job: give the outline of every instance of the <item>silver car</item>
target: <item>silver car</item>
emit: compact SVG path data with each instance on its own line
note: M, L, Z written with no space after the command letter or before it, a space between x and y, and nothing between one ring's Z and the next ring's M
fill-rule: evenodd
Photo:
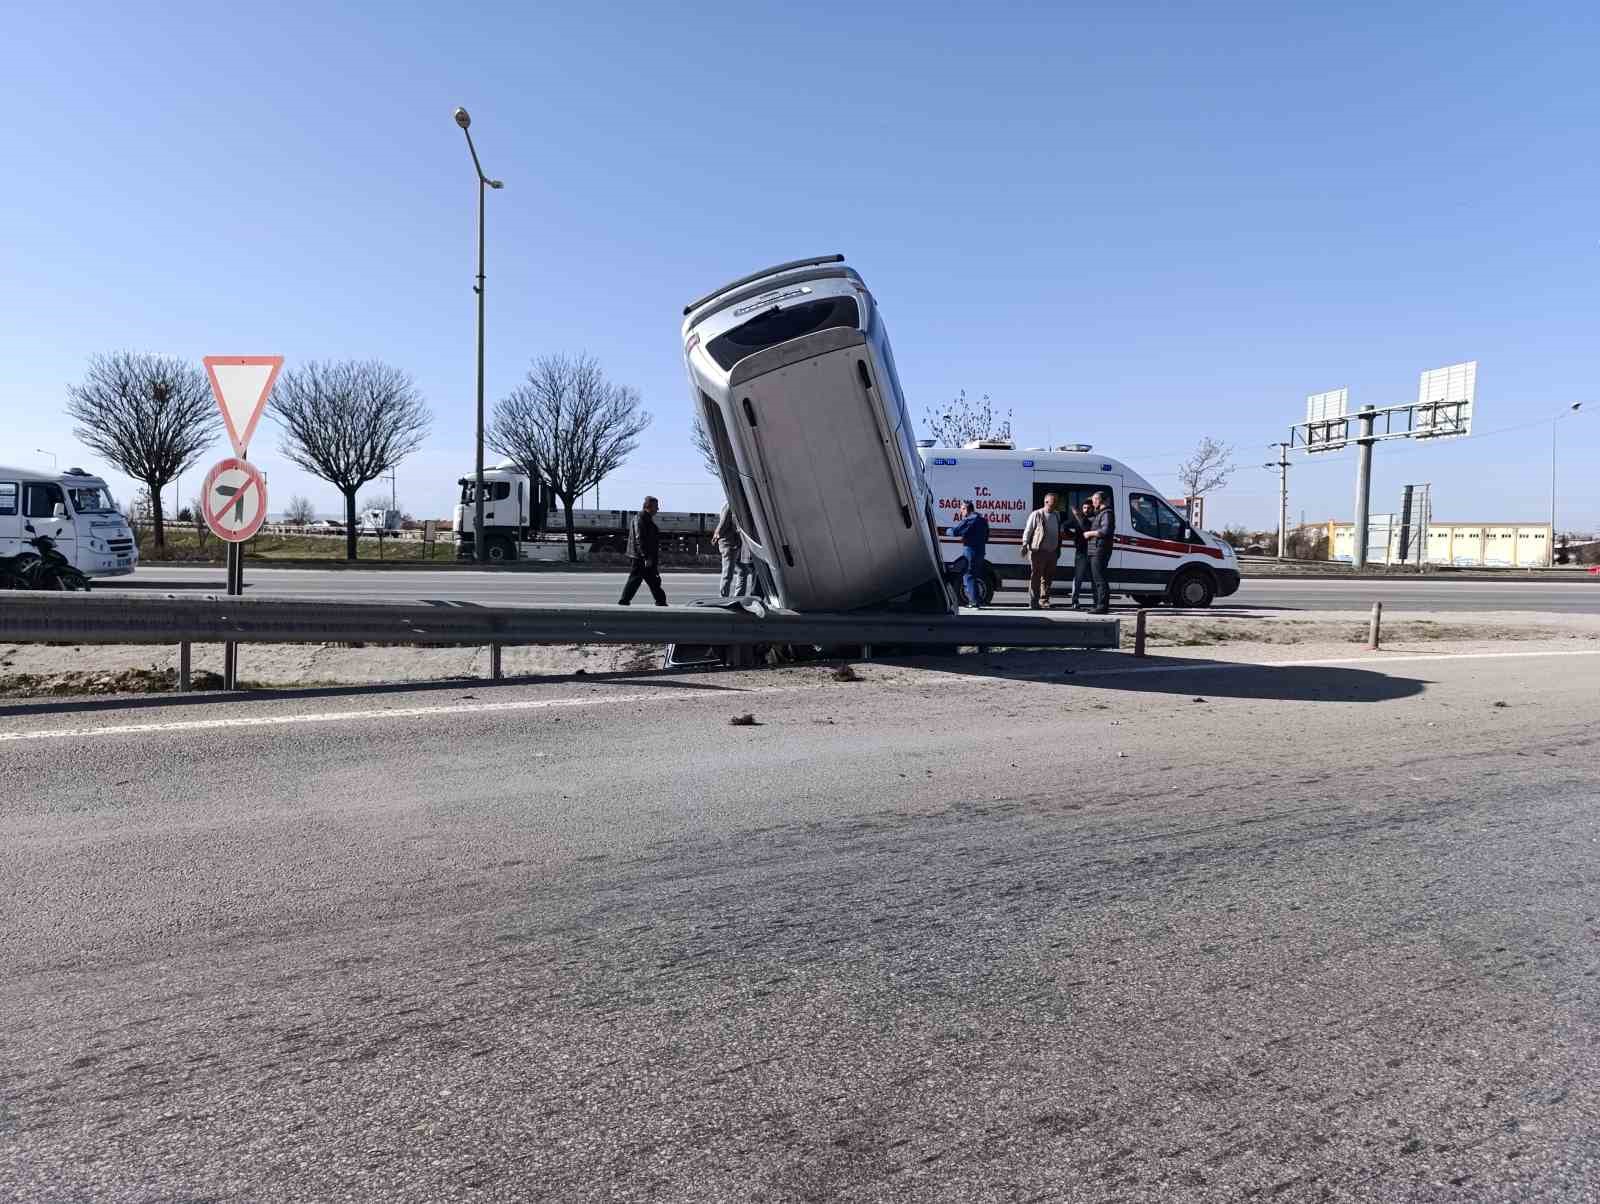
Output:
M895 608L948 614L954 601L943 580L933 507L880 311L859 275L836 255L789 262L736 280L687 305L681 334L692 395L713 444L731 509L778 606L802 611Z

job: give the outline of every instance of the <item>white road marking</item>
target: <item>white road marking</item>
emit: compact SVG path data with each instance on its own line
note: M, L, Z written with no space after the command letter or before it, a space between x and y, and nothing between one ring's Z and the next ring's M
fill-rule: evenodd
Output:
M167 722L0 732L0 742L172 733L228 729L281 727L309 723L351 722L473 714L579 708L619 704L721 699L729 700L731 692L669 689L649 693L578 698L532 699L379 709L329 711L280 715L250 715L227 718L180 720ZM1393 663L1501 659L1600 656L1600 649L1554 650L1428 654L1387 654L1380 652L1355 657L1321 658L1269 662L1201 662L1186 664L1141 665L1073 671L1077 679L1145 674L1216 672L1249 669L1263 670L1331 665L1359 665L1379 668ZM820 689L816 683L741 688L731 694L735 699ZM884 686L917 685L913 682L877 682Z
M500 702L477 702L401 708L332 711L294 714L172 721L168 722L14 732L0 732L0 742L114 735L135 735L260 727L275 727L306 723L430 717L460 714L588 707L601 705L637 703L662 699L677 700L703 696L701 691L682 690L574 699L529 699ZM764 691L752 690L741 693L758 693Z

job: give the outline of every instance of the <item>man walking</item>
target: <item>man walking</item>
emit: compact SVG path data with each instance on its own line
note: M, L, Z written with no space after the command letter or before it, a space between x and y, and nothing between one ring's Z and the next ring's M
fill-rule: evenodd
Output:
M1102 615L1109 614L1109 595L1108 567L1114 543L1115 525L1114 514L1107 495L1102 490L1091 497L1093 511L1089 527L1084 534L1090 546L1088 555L1094 603L1091 613Z
M742 597L748 593L750 570L748 558L744 554L742 536L731 513L731 506L725 502L713 534L721 559L721 574L720 597L727 598L731 596ZM737 589L733 588L736 572L739 579Z
M1031 609L1049 609L1051 587L1060 550L1061 534L1060 516L1056 511L1058 499L1056 493L1047 493L1040 508L1030 513L1025 527L1022 545L1022 555L1030 562L1029 603Z
M660 507L655 496L646 496L640 509L631 522L627 551L630 561L630 571L619 600L620 605L629 606L641 583L647 584L657 606L667 606L667 601L659 573L659 532L653 517Z
M959 521L951 529L951 534L962 541L966 563L966 567L963 582L969 604L975 608L983 608L981 584L985 575L984 570L987 543L989 538L989 525L986 518L976 511L974 503L970 501L961 501L959 511Z

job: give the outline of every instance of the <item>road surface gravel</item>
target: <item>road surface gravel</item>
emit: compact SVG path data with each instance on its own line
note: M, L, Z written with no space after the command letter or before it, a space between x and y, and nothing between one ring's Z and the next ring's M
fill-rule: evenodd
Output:
M0 1015L0 1199L35 1201L1024 1201L1575 1201L1600 1199L1600 810L1594 765L1600 656L1534 645L1508 655L1410 654L1263 666L1024 654L860 666L858 683L816 669L322 694L0 706Z

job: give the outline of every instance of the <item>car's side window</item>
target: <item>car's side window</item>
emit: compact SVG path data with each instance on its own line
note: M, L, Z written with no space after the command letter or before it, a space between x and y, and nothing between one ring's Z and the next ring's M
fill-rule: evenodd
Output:
M1162 499L1144 493L1130 493L1129 498L1129 507L1132 526L1136 532L1154 538L1177 542L1184 542L1188 524Z
M0 516L15 516L18 512L18 503L19 487L17 482L0 482Z
M53 483L31 483L26 486L24 507L26 516L30 518L52 518L56 504L65 504L65 497L60 487Z

